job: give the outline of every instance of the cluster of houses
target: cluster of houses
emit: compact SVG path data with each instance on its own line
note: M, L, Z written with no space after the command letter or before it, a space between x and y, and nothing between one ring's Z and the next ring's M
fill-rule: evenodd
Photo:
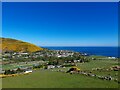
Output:
M32 52L34 53L22 52L3 52L2 55L2 59L5 60L15 59L22 58L27 59L28 58L32 58L45 57L52 57L50 56L57 57L68 57L68 56L72 57L74 54L79 55L81 54L79 53L76 54L76 52L65 50L40 50L42 51Z
M58 57L66 57L71 56L72 57L76 52L65 50L48 50L44 51L40 51L36 52L33 53L34 57L44 56L51 57L51 56Z
M25 58L30 58L30 54L26 52L16 52L8 53L10 52L6 52L2 53L2 60L8 60L12 59Z

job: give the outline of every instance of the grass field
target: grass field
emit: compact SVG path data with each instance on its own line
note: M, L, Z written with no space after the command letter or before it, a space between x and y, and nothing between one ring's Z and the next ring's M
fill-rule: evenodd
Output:
M79 74L72 74L60 72L56 72L57 69L53 69L53 71L51 70L37 70L32 73L28 75L23 75L14 77L10 77L4 78L2 80L3 85L2 83L3 88L118 88L118 83L113 81L108 81L99 79L94 77L90 77ZM82 70L86 70L90 71L93 68L101 67L108 68L111 66L119 64L118 63L118 62L114 60L96 60L88 63L81 63L77 64L80 69ZM115 73L119 73L115 71L107 72L101 72L95 71L93 72L99 75L104 75L110 74L114 77ZM68 68L64 68L66 69L60 68L63 70L67 71L70 67Z
M32 73L32 74L20 76L14 77L4 78L3 81L3 88L96 88L100 87L105 88L117 88L118 86L116 82L110 81L104 81L94 78L87 77L82 75L76 74L72 74L74 75L59 72L43 71L39 71Z
M33 66L33 64L39 63L43 63L39 61L30 61L32 62L28 62L27 64L24 62L15 63L11 64L2 65L2 69L8 70L9 69L14 69L20 67L24 67Z

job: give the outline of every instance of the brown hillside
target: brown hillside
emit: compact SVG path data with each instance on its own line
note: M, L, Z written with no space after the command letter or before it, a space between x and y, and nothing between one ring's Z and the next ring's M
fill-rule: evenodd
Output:
M0 38L0 48L2 45L2 51L10 51L23 52L33 52L41 50L43 50L43 48L41 48L33 44L25 42L18 40L7 38Z

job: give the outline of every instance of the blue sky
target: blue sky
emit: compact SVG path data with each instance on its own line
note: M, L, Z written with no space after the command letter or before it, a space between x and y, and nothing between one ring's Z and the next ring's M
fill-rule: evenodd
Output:
M13 38L21 40L35 44L41 46L117 46L118 42L118 8L117 3L92 3L94 2L88 3L82 3L84 2L75 3L71 2L71 3L66 2L68 3L63 2L55 3L50 2L50 3L45 2L45 3L41 2L37 3L30 2L32 3L26 2L28 3L22 2L16 3L12 3L8 2L10 3L3 3L3 7L2 20L3 20L2 25L2 36L5 37L9 38Z

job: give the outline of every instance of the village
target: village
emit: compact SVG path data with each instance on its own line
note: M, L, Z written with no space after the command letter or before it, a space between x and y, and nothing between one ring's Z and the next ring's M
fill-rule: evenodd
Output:
M79 55L77 56L82 55L88 55L85 53L86 54L81 54L78 52L71 51L65 50L50 50L46 49L44 50L43 50L31 53L25 52L20 52L8 51L2 52L2 59L5 60L15 59L22 58L22 59L33 58L46 57L44 56L49 57L69 57L67 56L73 57L73 55Z
M113 77L109 74L110 75L104 76L98 75L94 73L95 71L100 72L104 71L108 72L113 71L119 71L120 69L120 67L118 66L114 66L107 68L99 68L101 67L96 68L92 68L92 70L88 71L81 70L81 69L77 67L80 63L87 63L91 61L92 60L96 60L96 58L91 58L85 53L81 53L72 51L64 50L48 50L46 49L42 51L32 52L34 53L20 52L4 52L2 55L3 60L1 62L2 68L0 74L1 74L0 77L4 78L7 77L30 74L31 73L35 72L37 70L48 70L57 72L61 72L73 74L79 74L84 75L90 77L95 77L102 80L112 80L119 83L118 79ZM117 60L117 58L111 57L107 57L107 59ZM97 60L106 59L106 57L104 58L97 58ZM6 68L4 68L8 65L10 65L13 67ZM118 75L116 72L115 77L119 76Z
M83 60L82 59L86 55L82 54L83 55L79 54L81 53L65 50L50 50L46 49L42 51L32 52L34 53L22 52L15 52L7 51L2 53L1 58L2 56L2 61L0 61L1 62L0 64L4 66L2 67L6 66L5 65L7 66L8 64L13 66L18 65L20 65L16 68L14 68L12 69L17 70L19 68L25 69L39 67L45 66L46 69L50 69L51 68L64 66L67 65L65 66L69 65L67 66L75 65L76 62L83 62ZM21 67L20 64L23 66L25 67L22 67ZM81 56L83 57L81 59ZM6 71L4 70L3 70L4 72ZM2 70L3 69L5 68L2 68ZM9 71L11 74L10 70ZM30 67L29 65L30 63ZM25 63L25 66L24 65Z

